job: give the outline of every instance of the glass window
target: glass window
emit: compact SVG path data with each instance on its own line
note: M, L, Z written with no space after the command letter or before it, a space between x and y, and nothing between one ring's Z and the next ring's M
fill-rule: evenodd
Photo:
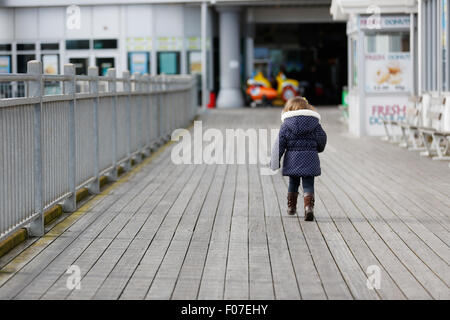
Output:
M76 75L87 75L88 71L88 64L89 66L88 58L70 58L69 61L70 63L74 64L75 70Z
M99 75L102 76L106 76L109 68L114 68L115 64L114 58L96 58L96 65L99 69Z
M11 44L0 44L0 51L11 51L12 49L12 48Z
M180 72L180 53L178 52L158 52L158 74L162 74L162 73L170 75L175 74L179 74Z
M66 49L69 50L85 49L89 49L90 47L90 41L88 40L66 40Z
M17 49L18 51L22 51L35 50L35 44L33 43L27 43L23 44L17 44Z
M0 55L0 74L3 73L11 73L11 55Z
M202 70L202 64L201 55L201 51L190 51L188 54L188 70L189 74L201 74Z
M41 43L40 48L41 46L41 50L59 50L59 43Z
M129 68L131 74L133 74L137 72L141 74L149 74L150 72L150 64L149 53L147 52L129 52L128 55L128 70Z
M379 53L402 52L409 52L409 39L409 32L377 32L379 33L369 34L366 37L366 51L369 53Z
M44 74L46 74L55 75L59 73L59 55L57 54L43 54L42 57L43 70Z
M95 40L93 41L93 45L94 49L117 49L117 40L115 39L98 39L100 40Z
M27 73L27 62L35 59L35 55L34 54L28 55L19 54L18 56L17 54L17 72L20 73Z

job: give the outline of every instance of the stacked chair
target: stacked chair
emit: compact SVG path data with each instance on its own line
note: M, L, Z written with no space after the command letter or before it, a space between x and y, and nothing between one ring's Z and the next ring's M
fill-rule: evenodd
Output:
M406 110L406 114L403 121L393 121L390 119L383 120L386 136L382 139L394 143L411 151L419 151L421 156L429 157L434 160L439 160L450 161L450 97L442 96L432 93L426 93L419 97L412 97Z

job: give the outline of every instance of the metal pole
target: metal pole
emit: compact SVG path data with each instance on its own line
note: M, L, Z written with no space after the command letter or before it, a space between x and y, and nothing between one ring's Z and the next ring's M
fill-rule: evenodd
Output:
M131 168L131 103L131 99L130 95L131 91L130 72L128 71L124 71L122 76L124 80L123 85L124 92L127 92L127 101L126 106L122 106L126 108L126 130L127 140L126 138L127 144L127 159L124 164L124 169L128 172Z
M147 111L146 114L146 124L147 122L146 129L146 156L149 156L151 153L152 131L151 110L152 106L151 105L150 84L150 77L147 73L143 75L143 80L144 82L142 83L143 93L145 96L145 100L146 102L145 107Z
M75 91L75 68L73 64L64 64L64 75L70 76L70 80L65 82L64 91L64 95L70 95L73 97L69 102L68 127L68 134L69 138L68 147L68 180L70 195L63 203L63 210L67 212L72 212L76 210L76 137L75 110L76 106Z
M422 72L423 64L423 29L422 31L423 25L423 13L424 15L423 6L423 0L419 0L418 7L418 17L417 21L418 25L417 31L418 31L417 37L418 35L418 55L417 59L418 63L417 74L418 78L418 89L417 91L418 95L421 95L423 90L423 70Z
M108 81L108 92L114 94L112 98L112 106L111 110L112 114L111 133L112 137L112 171L107 175L109 180L113 181L117 180L118 176L117 167L117 146L118 142L117 131L117 101L116 82L115 77L116 79L116 70L113 68L109 68L107 71L107 76L113 79Z
M142 122L143 124L142 117L143 100L142 91L142 78L140 73L135 72L133 76L135 85L134 90L139 94L134 96L136 97L135 102L136 104L133 106L136 110L137 121L136 126L138 127L134 130L137 130L136 138L138 141L138 149L139 151L134 158L137 163L142 162L142 154L140 153L145 153L144 148L145 150L145 145L143 142L143 137ZM131 97L130 100L131 102Z
M416 80L415 73L415 65L416 67L415 60L415 28L414 17L414 13L410 13L410 59L412 75L412 86L411 91L412 95L416 95L415 84L415 78Z
M201 64L202 66L201 71L202 93L202 111L206 111L207 101L207 50L206 46L207 42L207 2L203 1L201 5Z
M42 94L42 83L40 77L38 80L29 82L29 97L41 97L40 102L34 105L34 163L33 161L34 169L34 198L35 196L34 210L39 216L31 222L29 229L30 236L42 236L44 232L43 203L43 185L42 162L42 154L41 125ZM42 62L34 60L27 63L27 73L38 76L42 75Z
M436 35L437 39L436 41L437 47L436 49L437 57L436 61L437 88L438 93L440 97L440 95L442 91L442 73L443 75L442 69L443 65L442 64L442 14L441 10L444 10L441 6L441 1L437 1L435 11L436 9L436 15L437 15L435 24L437 24L436 29Z
M99 175L100 168L99 161L99 121L98 108L99 104L98 85L98 67L94 66L88 68L88 75L94 78L90 80L90 92L96 96L92 100L92 104L94 117L93 121L94 127L94 134L93 138L94 150L94 169L95 179L88 188L90 192L95 194L100 192Z

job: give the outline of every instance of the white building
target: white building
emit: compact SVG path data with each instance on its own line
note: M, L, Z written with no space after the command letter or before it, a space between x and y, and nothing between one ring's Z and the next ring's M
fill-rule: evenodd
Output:
M86 73L88 65L98 65L103 72L109 67L115 67L119 74L125 70L154 74L164 73L169 74L200 73L202 68L202 2L207 9L205 22L207 74L207 91L218 91L218 107L243 105L242 88L247 77L251 76L256 67L261 68L271 77L286 60L288 70L308 69L311 61L320 60L321 52L332 52L333 50L317 48L315 36L308 25L329 25L333 23L343 28L344 24L333 22L329 10L331 0L281 0L277 1L259 0L214 0L210 1L144 0L123 1L117 0L74 0L70 2L59 0L40 1L36 0L0 0L0 72L25 72L26 62L31 59L42 60L47 73L60 73L64 63L74 63L78 74ZM344 84L338 71L346 69L346 56L337 58L330 75L334 80L324 89L333 92L331 100L339 96L339 91ZM308 43L300 40L308 36L314 39ZM274 34L273 38L265 38L265 33ZM346 32L340 31L344 38Z

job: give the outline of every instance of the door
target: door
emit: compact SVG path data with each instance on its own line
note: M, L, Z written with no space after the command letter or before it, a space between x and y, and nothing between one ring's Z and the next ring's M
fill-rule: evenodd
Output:
M69 63L70 63L74 64L75 70L76 75L87 75L88 73L89 59L87 58L69 58Z
M99 74L102 76L106 76L108 68L114 68L115 66L115 58L113 57L96 57L96 66L97 66L99 70Z

